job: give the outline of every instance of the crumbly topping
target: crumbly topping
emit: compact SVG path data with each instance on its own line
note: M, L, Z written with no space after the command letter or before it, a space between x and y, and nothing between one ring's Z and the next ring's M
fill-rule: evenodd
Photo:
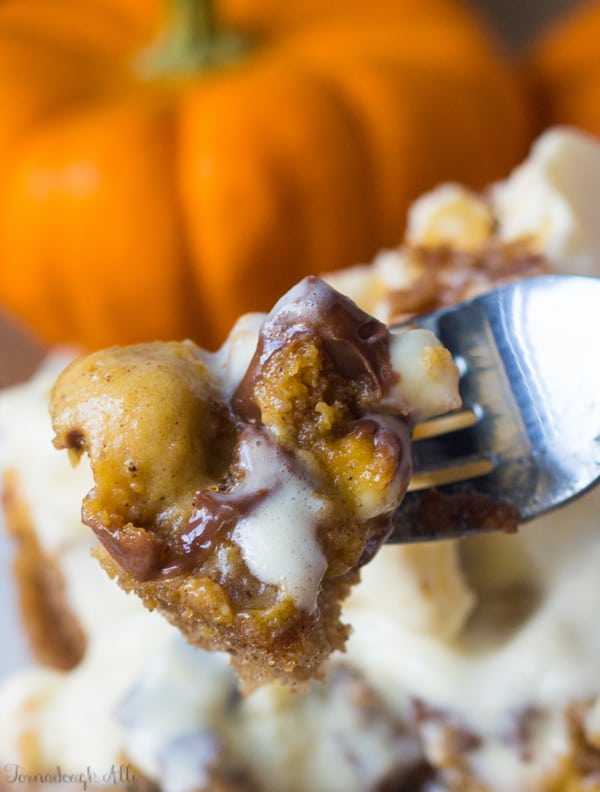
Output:
M510 243L503 243L493 240L472 251L443 246L437 247L411 246L406 249L406 254L410 259L417 273L409 287L391 290L388 298L390 323L404 321L414 315L428 312L469 299L513 280L542 274L548 270L547 260L540 254L532 251L526 240Z

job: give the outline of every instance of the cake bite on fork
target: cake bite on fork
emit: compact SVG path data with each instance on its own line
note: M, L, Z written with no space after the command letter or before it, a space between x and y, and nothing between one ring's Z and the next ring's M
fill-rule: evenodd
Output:
M428 329L404 329L393 332L318 278L306 278L279 301L268 316L244 317L219 353L210 355L190 342L156 343L104 350L76 361L60 376L52 394L51 407L57 447L66 448L75 460L87 451L96 483L83 503L83 519L100 540L99 559L125 590L135 592L150 609L159 609L196 646L229 652L245 691L274 678L296 687L322 674L323 664L331 652L344 646L349 630L340 617L342 602L359 578L359 569L385 541L412 474L411 433L414 423L458 407L458 372L449 353Z

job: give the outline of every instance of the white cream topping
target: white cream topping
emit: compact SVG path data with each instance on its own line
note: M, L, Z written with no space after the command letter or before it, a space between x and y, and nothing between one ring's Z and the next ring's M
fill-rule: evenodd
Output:
M476 598L464 577L454 541L440 541L431 543L407 545L392 545L382 548L374 561L365 566L361 575L361 584L353 592L347 606L349 610L364 608L387 614L409 630L432 635L442 639L450 639L459 633L475 606Z
M245 373L255 352L260 328L266 316L262 313L252 313L241 316L232 329L228 337L219 350L212 355L206 355L205 360L216 380L219 384L225 399L230 399Z
M312 612L315 608L320 584L327 567L327 561L317 539L317 529L325 514L327 503L316 495L314 488L291 469L280 451L273 445L256 436L241 445L241 466L246 472L243 487L239 494L265 489L271 491L250 514L238 521L231 538L241 549L243 558L251 573L262 582L279 586L291 597L298 608Z
M429 636L411 631L390 608L375 609L378 587L365 606L355 595L348 611L354 628L347 653L382 690L404 689L427 702L459 716L460 722L486 740L482 752L471 755L480 776L492 789L501 792L540 790L534 781L531 786L523 781L526 771L515 747L507 744L507 735L515 726L514 719L528 707L548 708L560 714L570 702L599 695L600 634L595 628L599 601L598 594L600 491L594 491L574 505L523 527L517 537L497 536L472 539L471 564L502 564L499 545L521 545L521 552L531 560L535 578L528 576L504 586L502 581L482 598L471 620L453 642L445 643L441 634ZM558 760L566 748L566 722L561 719L552 726L552 739L541 743L534 775L538 780L547 760ZM394 548L384 548L374 560L362 587L380 583L378 571ZM511 780L504 784L499 777L494 755L512 755ZM516 594L526 594L530 586L532 602L519 621ZM503 606L503 600L512 603L512 611ZM507 563L513 556L510 552L503 556ZM427 551L421 561L427 563Z
M408 288L419 274L410 256L403 249L383 251L377 255L373 262L367 265L359 265L323 275L323 279L332 286L352 299L364 310L381 321L389 323L390 319L389 302L388 298L390 290Z
M45 361L32 382L16 386L0 393L0 471L9 468L14 468L19 471L19 476L39 539L43 547L50 552L73 540L81 541L81 532L78 520L73 521L73 504L63 496L65 491L79 491L82 498L93 484L90 470L83 465L74 470L65 454L60 455L60 462L56 460L56 451L52 443L53 433L47 406L50 392L58 374L71 361L71 356L58 351ZM44 485L44 498L35 497L36 489Z
M505 181L495 186L491 194L493 208L498 220L500 237L507 240L530 238L535 247L547 255L556 268L566 272L594 275L598 273L598 252L600 248L600 226L598 222L597 197L600 181L600 148L596 140L574 130L557 128L543 134L532 148L529 158Z
M492 239L510 242L524 240L532 249L547 256L554 267L560 271L594 275L598 272L597 258L600 247L600 229L597 219L597 195L600 182L600 148L597 140L577 130L566 128L554 128L543 134L532 147L529 157L507 179L492 186L487 200L455 184L445 184L422 196L413 206L409 214L407 237L413 243L427 246L449 244L459 249L471 251Z
M221 746L214 734L230 701L237 696L235 678L229 669L227 655L196 650L178 638L166 643L161 653L148 657L147 669L119 705L116 719L125 729L125 749L129 758L150 778L161 778L165 792L184 792L195 789L209 781L211 766L218 761Z
M221 657L209 656L174 641L162 658L152 659L142 680L121 707L119 719L127 724L127 751L147 774L154 764L156 771L152 774L168 792L174 789L172 766L178 759L177 778L189 778L188 790L198 789L198 780L219 769L243 768L258 790L280 790L284 778L286 791L357 792L372 788L388 770L403 764L409 766L418 760L419 753L415 738L403 732L394 712L383 700L373 707L361 699L362 692L351 673L337 671L329 685L317 685L308 695L298 696L275 684L262 688L246 698L236 697L234 682ZM205 765L198 767L198 748L180 754L176 746L195 741L204 745L201 755ZM171 718L174 701L178 704L179 718Z
M458 244L464 250L475 250L489 239L493 230L494 218L489 207L478 195L458 184L449 183L441 186L417 200L410 209L408 217L406 237L409 242L427 247L448 246L453 247Z
M393 331L390 346L390 357L393 369L399 376L398 388L399 394L414 421L419 421L448 412L459 407L458 384L459 373L449 353L431 331L423 329Z

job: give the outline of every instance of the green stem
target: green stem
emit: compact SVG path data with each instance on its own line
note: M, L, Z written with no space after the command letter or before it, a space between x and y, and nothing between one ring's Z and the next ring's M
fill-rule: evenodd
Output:
M241 58L248 48L248 42L234 33L221 29L215 16L215 4L213 0L171 0L172 12L164 32L157 41L141 53L136 63L137 71L145 78L185 76L222 66Z

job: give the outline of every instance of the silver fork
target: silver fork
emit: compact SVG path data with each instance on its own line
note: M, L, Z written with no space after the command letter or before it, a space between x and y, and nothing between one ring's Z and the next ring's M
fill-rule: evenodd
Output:
M494 529L513 531L519 524L571 500L597 483L600 477L600 278L560 275L546 275L517 282L470 301L414 320L411 324L431 329L452 353L461 374L460 384L463 407L459 414L416 427L414 447L414 474L410 490L396 514L394 530L387 542L405 542L462 536Z

